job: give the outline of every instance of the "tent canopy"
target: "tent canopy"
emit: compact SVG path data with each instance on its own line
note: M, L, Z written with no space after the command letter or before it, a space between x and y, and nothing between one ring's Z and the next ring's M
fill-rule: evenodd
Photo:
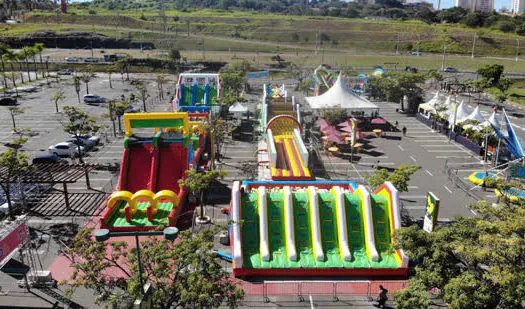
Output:
M475 120L481 122L479 123L483 123L485 120L485 119L482 115L480 111L479 104L474 110L467 118L466 120Z
M378 112L379 108L374 104L367 100L354 94L347 86L340 73L337 80L329 90L320 96L308 97L305 98L313 110L317 110L329 108L341 108L353 112L364 112L365 115L371 115Z
M238 103L238 102L229 107L229 112L236 113L244 113L248 111L248 108L240 103Z

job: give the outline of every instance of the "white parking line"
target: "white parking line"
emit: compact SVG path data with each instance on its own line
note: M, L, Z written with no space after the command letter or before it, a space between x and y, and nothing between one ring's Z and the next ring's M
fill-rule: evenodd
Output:
M441 159L456 158L469 158L473 159L475 158L471 155L472 156L436 156L436 158Z
M401 145L397 145L400 150L403 151L404 151L404 150Z
M417 162L417 161L413 156L409 156L411 157L409 158L415 162Z
M448 192L452 194L452 192L448 187L444 185L444 187Z
M426 208L426 206L403 206L404 209L411 210L425 210Z
M432 178L433 176L433 174L427 169L425 169L425 172L431 176Z
M460 152L469 153L468 151L460 149L456 149L458 150L427 150L427 152Z

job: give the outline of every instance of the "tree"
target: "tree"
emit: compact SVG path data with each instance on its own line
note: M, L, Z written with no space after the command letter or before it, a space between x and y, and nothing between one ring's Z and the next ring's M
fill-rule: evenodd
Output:
M10 78L11 78L11 80L15 89L15 94L17 98L19 96L18 89L16 82L16 78L17 76L16 72L15 72L12 71L8 73Z
M348 115L346 110L342 108L338 107L334 108L325 108L321 110L321 118L324 119L333 125L340 123L348 118Z
M15 120L15 116L19 115L24 113L25 109L26 108L18 107L9 107L8 109L10 113L12 121L13 128L13 132L17 132L17 128Z
M163 87L164 85L167 81L167 76L164 74L160 74L156 76L157 90L158 88L159 97L160 99L164 99L164 91Z
M8 208L8 215L10 219L13 219L11 188L11 184L19 183L19 178L23 173L25 171L29 169L29 159L28 155L19 151L22 146L27 142L27 138L24 137L28 130L26 129L15 128L14 130L18 137L11 143L9 149L0 154L0 166L4 166L6 170L0 177L0 184L6 196Z
M112 106L118 119L118 122L119 132L122 132L121 119L127 109L131 107L132 104L131 101L127 100L123 100L121 101L115 102Z
M169 59L177 63L179 63L181 59L181 55L179 50L177 49L172 48L169 52Z
M80 75L81 80L85 83L86 87L86 94L89 94L89 82L96 76L90 68L88 68L88 70Z
M225 119L219 118L213 122L213 124L206 125L205 130L209 133L211 137L214 142L215 150L215 157L220 161L220 155L222 152L222 148L226 140L230 135L232 131L232 127ZM212 166L214 163L212 160Z
M76 94L77 94L78 101L79 105L81 103L80 96L81 86L82 76L75 75L74 77L73 75L73 82L75 89Z
M31 82L31 78L29 64L28 59L32 57L34 57L33 56L35 52L32 47L27 46L25 47L24 47L20 53L21 59L24 59L26 66L26 70L28 77L29 82Z
M249 160L251 161L246 161L241 164L240 168L239 168L243 175L243 179L252 180L256 179L258 175L259 171L258 170L258 165L256 161L254 160Z
M63 111L65 120L62 124L65 132L72 136L76 139L77 143L77 147L79 159L80 163L84 163L82 156L83 154L80 149L81 140L81 136L85 134L95 134L100 130L100 126L98 125L95 117L90 116L84 111L77 107L71 106L64 106ZM89 187L89 181L88 184Z
M415 269L415 275L410 281L410 289L401 291L394 295L397 304L404 303L409 300L416 302L418 296L427 294L430 289L435 288L439 290L442 298L452 308L520 308L525 299L525 239L525 222L522 218L525 214L525 208L502 204L495 206L485 200L467 207L476 212L477 216L468 218L458 217L457 221L446 227L437 227L433 233L428 233L415 226L406 227L396 231L396 247L403 249L410 259L421 262ZM410 308L428 308L421 303ZM399 308L409 308L408 305Z
M312 88L313 83L312 79L306 79L302 81L301 81L299 85L299 90L303 91L306 94L304 95L308 95L308 91Z
M504 65L494 64L492 65L487 65L484 67L478 69L477 72L480 75L491 83L491 87L497 85L504 71Z
M418 105L421 103L423 95L423 90L419 85L423 83L429 77L423 73L414 73L402 72L400 73L391 73L389 77L385 78L374 78L370 80L369 86L374 96L392 102L402 102L404 96L406 95L408 99L408 109L412 111L417 109Z
M42 43L35 43L33 47L35 54L38 54L42 70L42 77L45 77L45 73L43 63L42 54L45 49L45 45Z
M404 164L398 168L391 173L390 173L385 169L379 169L374 172L374 174L365 176L369 186L375 188L387 181L391 182L400 192L408 192L408 184L412 175L422 167L418 166L412 166Z
M112 78L111 80L112 73L116 72L115 71L115 67L114 65L110 65L108 66L107 66L105 70L106 70L106 73L108 73L109 86L111 90L112 88Z
M200 209L200 220L206 220L204 214L204 194L206 190L208 190L212 182L216 181L220 178L222 179L227 173L223 171L214 170L206 171L203 173L192 169L185 171L185 179L179 179L178 181L180 188L184 187L190 190L190 191L195 197L199 199Z
M146 103L147 100L150 96L148 92L148 89L146 85L143 81L134 80L132 83L134 85L138 92L143 104L143 111L146 112L147 112Z
M230 71L222 71L221 74L221 85L225 90L226 94L231 93L238 97L239 97L241 92L245 89L245 86L247 82L246 75L239 71L232 72Z
M141 242L141 262L143 266L143 279L152 285L152 308L217 308L224 303L231 307L236 307L244 296L244 292L238 283L230 278L230 274L223 269L220 259L213 253L214 245L214 238L219 228L213 227L194 234L189 230L181 232L177 243L168 240L151 237ZM106 243L95 241L92 233L94 229L87 229L80 232L73 241L73 245L68 251L71 258L74 271L70 279L60 283L70 285L66 292L68 296L72 295L77 288L82 287L94 290L97 296L95 300L97 304L105 304L109 306L132 304L134 299L140 296L141 290L137 259L134 248L130 249L127 242L121 241L111 242L111 254ZM110 277L111 268L118 268L123 275L119 278Z
M52 98L51 97L51 101L55 103L56 111L56 113L59 113L58 101L62 101L65 99L65 95L63 91L61 90L57 90L54 94Z

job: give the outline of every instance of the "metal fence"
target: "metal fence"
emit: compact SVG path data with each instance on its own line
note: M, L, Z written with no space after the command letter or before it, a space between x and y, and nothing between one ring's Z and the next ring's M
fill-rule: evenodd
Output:
M261 296L265 302L269 302L269 296L283 296L296 297L300 301L304 301L304 297L309 296L319 296L332 297L333 301L338 301L340 297L357 296L370 297L379 293L379 286L381 285L391 292L397 291L408 287L408 281L404 280L394 280L392 281L268 281L257 283L243 283L243 288L247 296Z

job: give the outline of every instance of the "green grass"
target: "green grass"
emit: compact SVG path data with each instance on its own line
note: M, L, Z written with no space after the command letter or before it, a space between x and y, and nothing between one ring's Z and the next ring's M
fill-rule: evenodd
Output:
M325 33L330 39L324 43L324 48L341 52L367 51L380 52L394 52L398 39L401 52L409 50L410 44L415 50L418 40L420 52L442 52L444 38L448 37L448 51L452 53L470 54L474 32L478 33L476 48L476 55L514 55L517 36L504 34L497 30L483 29L470 29L458 24L436 25L428 25L420 21L411 20L405 21L383 21L329 17L289 16L251 12L211 10L203 10L184 12L173 10L166 10L168 31L168 35L162 33L162 38L144 34L147 31L159 33L162 27L162 22L157 10L131 10L118 12L99 9L96 15L89 15L88 10L79 10L71 9L69 14L62 15L62 22L77 25L94 25L114 28L126 37L131 32L142 31L143 40L149 40L162 47L169 44L162 43L164 38L171 38L177 46L186 46L181 34L186 33L188 25L191 33L212 41L216 38L230 39L234 37L245 39L218 45L219 50L226 45L235 50L260 50L258 41L282 45L280 49L313 49L317 32ZM36 12L26 18L26 22L51 24L56 22L56 14L49 12ZM142 14L146 17L146 21L139 19ZM179 17L178 21L173 20L175 16ZM178 38L174 37L176 33L180 34ZM132 34L133 40L138 38ZM19 33L14 31L14 36Z

